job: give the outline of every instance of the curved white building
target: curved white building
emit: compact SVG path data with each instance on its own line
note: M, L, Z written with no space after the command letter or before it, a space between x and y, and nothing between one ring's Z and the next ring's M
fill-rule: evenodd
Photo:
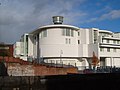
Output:
M74 65L77 63L78 59L78 32L79 28L74 26L68 25L63 25L60 23L56 23L58 24L44 26L40 27L36 30L30 33L29 39L29 43L28 56L34 56L36 58L40 58L40 57L44 59L45 62L52 63L50 62L55 63L59 63Z
M99 66L115 66L120 67L120 33L114 33L110 31L106 30L101 30L97 28L80 28L75 26L69 25L64 25L62 24L63 20L63 17L61 16L57 16L53 17L53 19L54 24L52 25L48 25L40 27L32 32L29 33L25 43L23 41L24 45L24 47L26 47L24 51L28 53L24 55L29 58L29 57L36 58L37 61L40 62L45 61L43 62L50 63L60 63L68 65L72 65L76 66L80 69L82 69L86 67L91 66L92 59L93 55L93 51L100 61ZM26 42L27 45L25 45Z

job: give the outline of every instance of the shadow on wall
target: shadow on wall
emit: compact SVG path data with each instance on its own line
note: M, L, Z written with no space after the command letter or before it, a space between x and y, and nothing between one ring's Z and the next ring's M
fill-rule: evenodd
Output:
M8 76L7 69L5 66L4 62L0 62L0 76Z

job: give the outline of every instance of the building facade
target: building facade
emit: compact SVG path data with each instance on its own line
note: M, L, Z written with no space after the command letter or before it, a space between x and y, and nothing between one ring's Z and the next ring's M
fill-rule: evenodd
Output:
M27 53L19 53L22 55L26 57L28 61L31 58L33 58L37 60L37 62L54 63L64 64L69 65L77 66L79 70L88 67L92 66L91 65L93 55L93 51L95 53L96 57L100 60L99 65L100 66L113 66L120 67L120 43L120 33L116 33L106 30L101 30L97 28L81 28L74 26L70 25L66 25L62 24L63 20L63 17L59 16L55 16L54 18L53 16L53 25L48 25L40 27L26 35L28 36L23 38L25 39L19 42L22 43L24 43L24 49L21 45L22 48L20 50L25 52Z
M27 61L28 57L28 34L26 33L22 35L20 39L20 41L16 42L15 41L14 48L14 57L19 57L19 58Z

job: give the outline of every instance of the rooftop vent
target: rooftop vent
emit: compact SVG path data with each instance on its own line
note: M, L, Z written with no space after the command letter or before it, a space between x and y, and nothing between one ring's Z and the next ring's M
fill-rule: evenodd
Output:
M62 24L63 22L63 16L53 16L53 23L56 24Z

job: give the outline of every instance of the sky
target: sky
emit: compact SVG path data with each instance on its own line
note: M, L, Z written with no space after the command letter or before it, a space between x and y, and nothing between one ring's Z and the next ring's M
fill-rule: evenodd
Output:
M0 42L8 43L10 44L14 44L17 40L18 42L20 38L24 33L28 33L36 29L41 26L46 25L53 24L52 21L52 16L63 16L64 18L64 24L67 24L76 26L82 28L98 28L104 30L108 30L114 32L120 32L120 0L0 0Z

